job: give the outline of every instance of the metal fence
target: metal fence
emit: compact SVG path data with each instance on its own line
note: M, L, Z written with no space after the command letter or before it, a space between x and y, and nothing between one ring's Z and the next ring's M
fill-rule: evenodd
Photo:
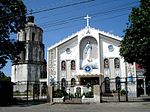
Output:
M14 84L13 91L13 97L18 100L31 101L31 100L33 101L38 100L38 101L46 99L45 100L47 99L47 84L45 83L26 81L19 81L21 82L17 82Z
M150 93L150 89L147 88L150 88L146 86L145 78L143 77L138 77L126 78L128 77L123 78L117 77L113 79L108 79L110 78L106 77L100 86L100 91L96 93L98 93L100 98L100 102L118 102L137 101L143 101L143 99L145 100L150 99L150 96L144 97ZM60 98L64 97L64 102L71 102L81 103L81 100L83 96L87 98L92 98L94 97L94 93L93 86L98 84L93 83L92 81L87 83L83 83L74 81L69 82L67 81L61 81L54 84L53 85L53 98ZM18 100L31 101L32 101L39 100L37 101L43 100L47 101L47 85L46 83L36 82L26 81L16 82L13 88L13 97Z
M109 79L107 76L102 83L101 82L99 92L93 90L95 84L96 86L97 84L90 82L86 83L78 82L74 82L62 81L58 82L53 85L54 88L53 93L53 98L60 98L64 97L64 102L69 101L72 103L75 100L77 100L81 102L81 100L83 97L83 96L87 98L94 98L95 91L97 93L99 93L100 100L101 104L103 102L129 102L146 101L150 101L150 89L146 86L145 77L122 77L124 78L117 77L113 79Z
M148 91L146 84L145 79L144 77L134 77L130 78L125 77L123 78L117 77L113 79L109 79L107 76L101 84L100 89L101 90L100 95L100 101L103 102L123 102L127 101L126 102L130 101L134 102L132 101L143 101L147 99L150 99L149 95L148 97L148 93L149 89Z

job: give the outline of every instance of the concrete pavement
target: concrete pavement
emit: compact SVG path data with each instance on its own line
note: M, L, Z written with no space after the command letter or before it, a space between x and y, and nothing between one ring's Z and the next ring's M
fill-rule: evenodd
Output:
M15 105L7 107L0 107L0 112L150 112L150 102L135 102L131 103L131 102L128 103L124 102L120 103L116 102L118 103L108 103L92 104L58 104L50 105L49 103L41 104L37 104L33 105L29 104L23 105Z

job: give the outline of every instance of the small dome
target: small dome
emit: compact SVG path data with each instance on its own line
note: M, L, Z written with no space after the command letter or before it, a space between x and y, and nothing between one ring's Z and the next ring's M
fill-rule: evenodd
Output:
M34 16L32 15L32 11L31 9L30 14L27 18L27 22L30 22L34 23Z

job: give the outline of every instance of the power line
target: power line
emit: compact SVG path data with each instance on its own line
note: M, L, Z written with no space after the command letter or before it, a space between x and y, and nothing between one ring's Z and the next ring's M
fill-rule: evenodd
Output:
M44 6L40 8L38 6L38 9L35 9L33 10L40 11L44 9L47 9L51 7L54 7L58 5L67 4L65 3L69 4L68 3L76 2L73 0L52 0L56 3L53 3L53 2L49 0L50 2L51 3L47 2L46 4L47 6L44 5ZM78 0L78 2L80 1L84 1L82 0ZM41 3L40 7L42 5ZM30 11L32 9L31 7ZM36 1L37 1L38 0L36 0ZM39 0L39 1L40 1L41 0Z
M44 25L40 25L44 27L52 27L61 25L72 22L73 21L78 21L83 19L83 16L77 16L79 17L70 18L66 20L56 21L58 22L46 24ZM123 10L117 9L112 11L111 9L111 11L107 11L102 13L92 13L88 15L92 15L90 16L94 17L98 15L104 15L105 16L115 11L119 11L116 13L121 12L127 10L131 9L129 8L131 7L127 7L125 8L120 8ZM49 26L49 25L50 25L51 26Z
M99 21L103 21L117 18L125 15L129 13L124 13L122 14L113 16L104 18L94 21L93 22ZM65 26L57 28L50 29L45 31L45 32L49 32L57 30L60 30L66 28L75 27L73 26L77 27L76 26L84 25L79 23L78 25L76 24L77 25L72 25L65 27Z
M116 12L117 10L117 14L119 12L125 11L131 9L131 8L132 7L128 5L132 5L139 2L132 2L128 3L120 6L129 6L127 7L120 7L118 8L117 6L117 8L105 11L94 13L89 14L93 16L92 17L96 16L97 15L104 15L105 16L111 14L112 12ZM66 24L67 23L74 21L79 21L77 20L83 19L83 16L77 16L79 17L71 18L66 20L58 21L54 23L51 24L52 26L53 27ZM123 16L129 13L124 13L122 14L116 15L111 17L107 17L102 19L98 19L102 21L103 21L116 18ZM49 30L52 31L59 30L67 27L59 27L61 28L56 28ZM45 29L50 28L48 27L52 27L47 24L46 26L45 24ZM136 6L131 6L133 7L134 7Z
M117 6L117 9L117 10L116 10L115 10L116 8L115 9L108 9L110 10L105 11L101 11L93 14L93 13L89 15L93 16L98 14L96 13L102 13L100 14L104 13L109 13L114 12L114 10L117 11L118 10L121 10L119 9L118 8ZM135 2L136 1L128 3L127 3L119 6L119 7L123 8L122 7L124 7L135 4L135 3L139 3L137 1ZM54 23L50 23L55 25L55 23L58 24L58 22L62 23L60 22L65 20L55 20L55 22ZM46 25L50 24L48 20L48 22L46 22L44 20L44 24L42 26L45 24ZM103 4L108 3L108 1L106 2L106 1L101 3L102 6L102 3L105 3ZM114 0L117 1L119 0ZM89 8L91 8L90 6ZM59 15L58 13L57 15ZM40 24L42 24L41 22ZM110 2L109 1L109 3L110 3ZM97 4L96 3L96 5L97 5ZM81 9L81 8L80 7L80 9ZM123 9L123 10L124 10L125 9ZM108 12L108 11L109 11L110 12ZM56 14L55 13L55 15L56 15ZM81 17L81 16L80 15L80 17ZM41 21L41 18L40 19ZM68 19L68 18L67 17L67 19ZM38 19L37 18L37 20L38 20Z
M38 19L42 20L41 19L49 18L50 16L54 16L53 17L59 14L60 16L60 14L55 12L55 14L49 16L39 17L35 18L38 20ZM106 1L104 1L99 4L102 5L106 5L106 4L118 1L120 0L114 0L110 2L110 0ZM100 5L98 4L91 5L91 4L87 7L89 8L90 7L91 8L97 6L95 5ZM79 7L77 8L75 9L77 10L81 10L83 8ZM63 11L63 14L67 11L62 10L60 11ZM70 9L69 11L72 13L72 11ZM75 0L73 0L73 1L74 1ZM85 7L84 8L85 10ZM62 13L62 12L61 12L61 13Z
M84 16L79 16L77 17L71 18L64 20L62 20L52 23L42 25L40 26L47 27L52 27L65 24L73 21L78 21L84 18L82 17ZM119 7L118 9L118 7L114 9L111 9L106 11L102 11L95 13L88 14L91 15L93 17L97 16L98 15L107 15L113 13L111 12L116 12L117 10L117 13L120 12L127 10L128 10L132 7L129 6L125 7ZM134 2L126 4L127 5L135 3L136 2ZM52 26L49 26L50 25Z
M86 0L88 1L84 1L75 3L62 6L60 6L52 8L45 9L38 11L34 11L33 14L35 14L39 13L53 10L58 9L59 9L63 8L77 5L82 4L83 4L95 1L96 0Z
M80 21L78 20L83 19L83 16L77 16L79 17L70 18L65 20L57 21L53 23L49 24L51 23L44 25L43 25L45 28L52 27L48 25L52 25L54 27L59 25L63 25L70 22L75 21ZM131 7L120 7L122 8L118 8L105 11L101 11L96 13L91 13L90 15L94 17L94 16L101 15L106 15L113 12L117 11L120 12L129 8ZM78 3L65 5L64 6L56 7L53 9L54 8L50 9L45 9L40 11L32 12L35 13L39 13L44 12L50 10L54 10L54 9L66 7L72 5L73 5L77 4L76 5L80 3L81 4L82 3L94 1L95 0L87 0L89 1L80 2L76 2ZM123 6L130 5L131 5L138 2L130 2L132 3L123 4Z
M88 1L78 2L71 4L69 4L65 5L52 8L44 9L39 11L35 11L31 13L33 14L42 13L43 12L53 10L59 9L63 8L77 5L82 4L83 4L95 1L96 0L86 0ZM18 15L8 15L10 16L6 16L0 17L0 21L6 20L16 17L18 17ZM21 14L20 17L22 16ZM27 15L29 15L28 13Z

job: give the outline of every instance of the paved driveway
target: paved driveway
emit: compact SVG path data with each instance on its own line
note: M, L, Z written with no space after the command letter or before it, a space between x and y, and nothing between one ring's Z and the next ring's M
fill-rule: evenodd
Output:
M29 105L31 104L25 105L18 105L7 107L0 107L0 112L150 112L150 102L136 102L132 103L110 103L94 104L58 104L50 105L49 103L34 105Z

